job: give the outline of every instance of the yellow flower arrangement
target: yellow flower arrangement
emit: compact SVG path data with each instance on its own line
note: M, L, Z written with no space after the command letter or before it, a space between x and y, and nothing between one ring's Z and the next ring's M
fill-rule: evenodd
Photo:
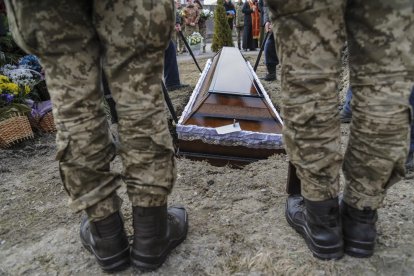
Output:
M0 121L9 117L12 113L16 112L20 112L22 113L30 111L30 109L25 103L28 94L30 93L31 89L28 85L20 85L16 83L12 82L10 78L4 75L0 75Z
M17 84L13 83L0 83L0 90L2 94L8 93L9 94L18 95L19 91L19 86Z
M7 76L1 75L0 76L0 81L1 83L6 82L10 82L10 80Z
M24 85L20 86L18 84L11 82L11 81L7 76L1 75L0 76L0 94L8 94L19 95L19 93L22 93L23 95L27 95L30 91L31 90L29 86L28 85Z

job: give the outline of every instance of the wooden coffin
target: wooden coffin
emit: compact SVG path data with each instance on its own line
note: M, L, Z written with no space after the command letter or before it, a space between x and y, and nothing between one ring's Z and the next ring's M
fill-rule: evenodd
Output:
M179 141L179 155L195 159L205 159L216 165L221 165L229 163L246 163L264 159L273 154L283 152L282 143L282 121L278 113L272 104L270 99L250 64L244 58L238 49L233 47L224 47L218 54L208 61L176 127ZM218 127L228 126L230 133L220 134ZM240 127L239 131L232 130L232 126Z

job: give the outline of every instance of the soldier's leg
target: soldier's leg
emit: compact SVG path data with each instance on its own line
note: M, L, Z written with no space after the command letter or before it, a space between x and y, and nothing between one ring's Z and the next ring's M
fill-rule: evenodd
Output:
M341 1L325 0L313 4L306 1L301 5L295 5L285 1L269 1L275 21L274 28L277 50L282 66L281 70L282 86L282 112L284 120L284 141L287 152L291 161L295 166L302 183L302 193L305 198L316 201L328 199L337 196L339 187L339 171L342 159L339 148L340 140L340 128L337 105L338 106L337 84L340 71L340 50L343 44L345 31L343 22ZM303 21L298 19L303 17Z
M195 32L198 32L198 26L194 26L186 25L185 28L185 37L187 40L187 37L191 35Z
M129 244L124 231L122 220L119 214L120 200L116 195L115 190L122 183L118 174L110 173L110 161L114 158L115 150L108 132L108 125L103 106L103 94L100 88L101 74L99 40L92 24L92 4L88 1L57 1L47 0L38 2L28 1L7 1L9 19L17 42L26 50L39 56L46 71L48 87L53 105L53 111L57 129L57 138L59 167L64 186L72 200L70 205L76 211L86 210L89 220L85 217L81 224L81 240L85 247L93 253L104 270L119 270L129 265Z
M206 38L207 40L206 33L206 26L205 26L201 28L199 28L200 33L203 38L202 49L203 47L203 53L207 52L206 51Z
M185 239L188 225L185 209L173 208L167 211L167 196L171 192L176 176L173 147L164 110L165 108L161 86L164 52L170 40L174 22L173 2L169 0L137 1L132 0L116 1L109 1L96 0L95 4L96 10L96 27L105 44L105 62L104 67L113 96L117 104L119 122L120 154L124 167L123 174L129 197L133 207L134 240L131 259L134 265L141 269L154 269L161 265L170 251Z
M92 26L91 5L84 1L59 1L58 5L52 0L36 3L32 1L8 1L9 18L16 40L23 49L39 56L46 72L46 76L53 106L53 111L57 129L57 157L64 186L71 198L70 206L76 211L86 210L91 220L103 219L118 210L120 206L120 201L114 191L122 184L119 175L109 172L109 165L116 152L108 131L108 124L103 107L103 95L100 90L99 41Z
M241 50L241 39L243 31L243 27L236 27L237 37L237 41L238 49Z
M350 53L350 75L353 94L351 133L343 167L347 183L343 199L349 204L361 210L365 207L376 209L381 205L387 188L401 179L404 174L404 166L408 150L409 122L409 97L414 81L414 48L410 47L414 42L414 14L412 13L413 1L400 1L394 4L388 1L354 1L349 6L347 12L347 24Z
M151 5L147 6L144 2L137 3L128 0L117 3L109 1L96 1L96 13L98 14L96 22L96 29L105 42L105 51L104 68L113 97L117 104L119 124L119 137L121 145L119 152L124 166L123 179L126 184L131 202L135 206L159 206L166 203L167 196L171 191L175 178L175 168L173 160L174 150L165 115L161 85L163 66L164 52L170 40L173 24L169 25L171 17L166 15L166 5L171 5L170 1L164 0L157 4L153 1L154 10L150 10ZM132 12L129 17L149 21L149 24L134 25L133 21L129 22L127 10L132 8L140 11ZM113 3L114 8L108 8L107 2ZM128 34L121 31L126 28L130 28ZM151 31L152 35L148 37L146 31ZM166 22L160 22L156 20L166 20ZM122 20L116 18L122 16Z
M179 47L178 49L180 53L182 53L186 51L186 50L183 39L182 38L180 34L179 36ZM181 29L184 36L185 36L185 24L181 24Z
M375 242L375 235L376 209L380 207L388 188L404 176L404 167L409 146L410 115L409 108L409 96L414 80L414 26L413 1L370 1L356 0L348 3L346 17L348 36L348 44L350 55L350 78L353 91L352 118L348 147L344 159L343 169L346 181L344 193L344 209L343 213L345 249L348 254L360 257L366 257L372 255Z
M302 183L302 192L304 199L298 195L293 195L288 198L287 203L286 217L291 226L303 236L314 256L323 259L337 259L343 257L343 245L337 194L339 187L339 171L342 159L340 152L340 127L337 107L338 103L337 85L340 69L340 50L344 42L343 3L334 0L291 2L291 1L268 1L272 15L279 56L282 66L282 113L284 120L284 128L283 133L285 148L291 161L295 166Z

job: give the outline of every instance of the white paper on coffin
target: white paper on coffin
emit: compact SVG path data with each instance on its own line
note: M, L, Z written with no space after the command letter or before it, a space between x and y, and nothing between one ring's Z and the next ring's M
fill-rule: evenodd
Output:
M217 133L220 135L236 132L241 131L240 124L238 123L233 123L235 124L224 125L226 126L218 127L216 129Z

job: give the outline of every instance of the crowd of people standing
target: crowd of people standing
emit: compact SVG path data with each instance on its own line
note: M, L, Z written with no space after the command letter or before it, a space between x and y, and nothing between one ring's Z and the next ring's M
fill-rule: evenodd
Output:
M237 46L240 50L247 51L254 51L261 47L264 38L265 20L263 0L238 0L234 2L231 0L225 0L223 5L225 9L227 18L231 31L236 30ZM184 8L181 3L182 2L176 0L176 14L179 19L183 33L187 37L196 32L200 33L203 38L203 45L202 43L203 54L206 50L207 29L206 20L202 15L203 5L200 0L187 0ZM183 41L177 34L174 40L177 47L177 53L182 53L186 51Z

